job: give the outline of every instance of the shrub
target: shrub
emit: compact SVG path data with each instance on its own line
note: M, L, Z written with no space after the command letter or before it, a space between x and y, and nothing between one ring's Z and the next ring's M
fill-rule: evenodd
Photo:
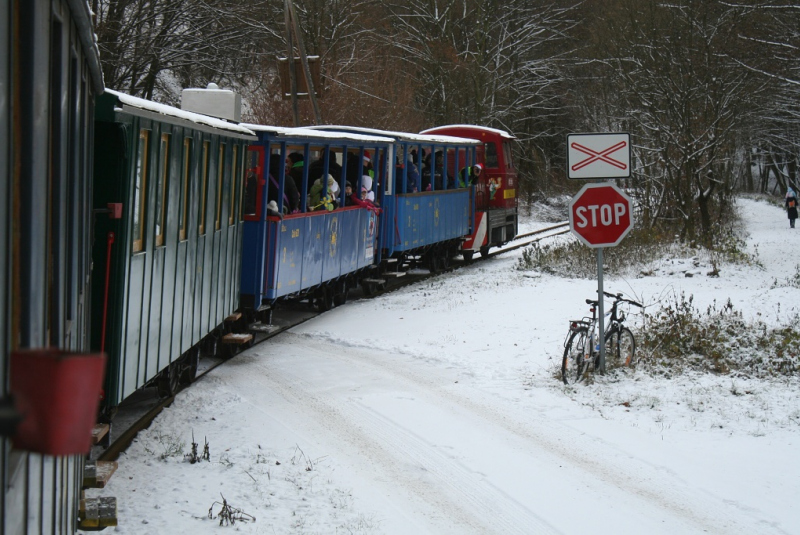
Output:
M761 321L746 321L730 301L720 307L715 302L702 312L693 305L693 296L686 297L683 293L664 304L656 313L647 316L644 327L635 334L639 344L639 361L652 371L663 373L673 373L689 369L714 373L754 377L766 377L795 374L800 364L800 332L794 326L799 318L794 318L787 326L771 328Z

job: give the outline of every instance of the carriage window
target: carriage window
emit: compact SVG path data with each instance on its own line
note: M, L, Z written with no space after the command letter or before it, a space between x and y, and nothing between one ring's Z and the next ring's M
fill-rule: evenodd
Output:
M497 149L495 143L485 143L485 162L487 168L498 168L498 156Z
M188 216L188 203L191 155L191 138L185 138L183 152L182 175L181 196L179 220L179 238L182 242L187 239Z
M224 179L225 149L226 145L221 142L219 152L217 181L217 200L216 207L215 230L220 230L221 226L222 206L222 196Z
M198 230L199 235L205 235L206 212L208 184L208 174L210 150L210 142L206 141L203 144L202 176L201 191L201 199Z
M234 224L235 218L235 204L237 185L239 183L238 154L238 145L234 145L232 148L232 168L230 185L229 190L229 197L230 201L228 222L229 226Z
M166 220L166 210L168 185L169 154L170 134L162 134L161 139L161 148L159 156L159 163L156 190L156 203L155 212L156 216L155 237L155 245L160 246L164 245L164 239Z
M511 143L503 143L503 150L506 168L513 168L513 164L511 147Z
M137 156L136 173L134 188L134 200L133 204L134 208L133 219L133 253L143 251L144 245L144 240L146 193L149 136L149 131L142 129L140 133Z
M248 148L247 156L245 185L244 190L243 211L243 215L249 216L253 216L257 215L257 207L258 185L260 174L259 164L263 157L263 148L252 146Z

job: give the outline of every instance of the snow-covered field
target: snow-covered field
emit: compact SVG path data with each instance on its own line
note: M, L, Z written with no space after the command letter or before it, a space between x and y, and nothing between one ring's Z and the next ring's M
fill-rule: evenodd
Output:
M596 280L568 279L516 269L521 250L373 299L350 302L242 354L183 391L122 457L109 486L87 494L117 496L120 526L107 530L129 534L218 533L220 529L248 533L392 534L675 533L763 534L800 533L800 462L800 384L796 378L765 381L693 374L657 379L642 372L616 373L574 388L565 387L556 376L568 320L586 314L584 299L596 296ZM764 202L740 200L749 249L763 266L721 265L719 277L709 277L708 259L668 257L646 269L650 275L605 279L606 291L622 292L654 309L663 299L685 292L699 308L729 300L747 317L778 325L797 315L800 290L787 282L797 273L796 252L800 229L791 230L783 211ZM222 496L230 506L254 517L255 521L237 520L234 526L219 527ZM187 462L193 432L201 454L207 439L211 461ZM528 220L525 229L548 224Z

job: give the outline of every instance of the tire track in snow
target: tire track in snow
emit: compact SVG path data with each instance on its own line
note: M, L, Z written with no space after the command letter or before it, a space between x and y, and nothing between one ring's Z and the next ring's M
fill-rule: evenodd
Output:
M415 433L358 402L351 404L339 407L349 415L349 420L361 422L369 428L371 435L379 438L385 448L394 450L394 455L409 458L409 464L420 466L438 480L438 485L449 490L449 494L457 494L460 500L465 500L470 509L481 518L492 518L492 532L507 534L541 534L558 532L554 527L481 476Z
M541 426L532 426L530 421L523 421L496 407L472 399L445 387L443 383L390 358L375 358L382 352L371 349L348 346L345 351L331 352L331 340L290 332L280 335L287 338L288 347L301 343L305 350L312 349L329 359L333 358L364 368L377 370L415 385L431 397L438 397L447 403L469 411L494 426L499 426L509 433L523 439L557 461L565 462L604 484L614 487L626 494L633 494L654 508L666 512L671 516L683 519L688 527L706 532L730 535L737 533L748 534L758 532L764 525L761 520L752 516L742 516L742 510L702 491L684 485L683 481L669 477L662 471L638 460L631 455L606 444L595 441L587 443L584 433L539 415L535 417ZM546 429L546 433L536 432L537 427Z
M364 427L363 422L351 420L341 406L334 406L319 397L309 393L309 386L298 378L284 373L271 364L268 359L259 360L255 359L246 362L247 366L218 368L220 375L228 375L231 384L235 384L240 395L257 410L271 402L260 389L269 389L306 414L329 432L336 440L348 443L348 450L357 451L359 455L370 459L366 464L384 471L384 480L401 487L423 504L430 504L431 511L418 511L436 524L430 528L433 533L538 533L515 528L511 531L504 530L496 531L493 526L486 523L486 518L494 520L495 515L479 516L462 502L450 498L440 491L441 480L431 481L414 476L420 472L410 471L407 456L398 456L395 448L386 448L384 443L373 438L373 429ZM252 364L260 368L266 373L253 373ZM553 533L549 530L541 533Z

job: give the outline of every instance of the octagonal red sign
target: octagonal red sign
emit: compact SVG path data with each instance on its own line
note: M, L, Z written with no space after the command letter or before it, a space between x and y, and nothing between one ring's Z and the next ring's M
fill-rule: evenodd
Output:
M629 197L615 185L610 183L594 183L585 185L572 200L569 207L570 229L587 246L595 248L617 246L633 226L632 203Z

